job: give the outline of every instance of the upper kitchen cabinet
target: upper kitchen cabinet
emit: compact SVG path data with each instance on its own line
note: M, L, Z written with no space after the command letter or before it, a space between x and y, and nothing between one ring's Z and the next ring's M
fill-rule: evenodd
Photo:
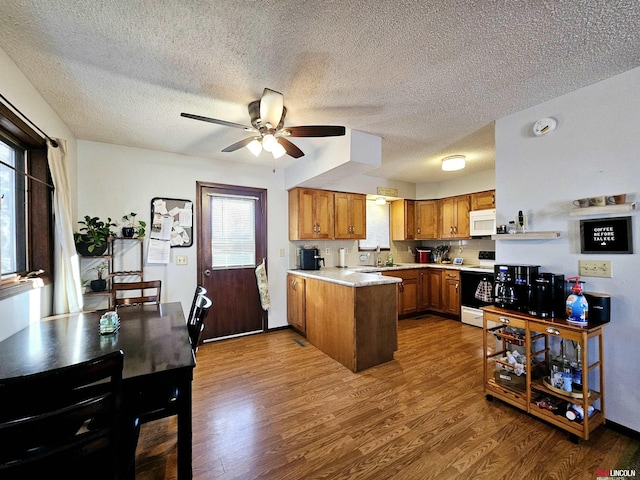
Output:
M334 192L335 230L335 239L366 239L366 196L361 194Z
M415 239L415 227L416 219L415 200L397 200L390 203L391 223L391 236L393 241L411 240Z
M495 195L495 190L486 191L474 193L471 194L471 210L479 210L492 209L496 208Z
M440 201L436 200L421 200L415 202L415 239L439 239L439 210Z
M445 239L469 238L470 234L470 223L469 219L470 203L470 195L459 196L446 198L441 200L441 227L440 238Z
M330 191L319 190L300 188L296 188L289 191L289 240L323 239L334 239L334 193Z

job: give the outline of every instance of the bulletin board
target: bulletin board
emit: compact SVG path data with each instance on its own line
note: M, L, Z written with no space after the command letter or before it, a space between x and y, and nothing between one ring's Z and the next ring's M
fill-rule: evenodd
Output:
M170 242L169 243L170 248L191 247L193 244L193 201L182 199L155 197L151 200L151 220L150 239Z

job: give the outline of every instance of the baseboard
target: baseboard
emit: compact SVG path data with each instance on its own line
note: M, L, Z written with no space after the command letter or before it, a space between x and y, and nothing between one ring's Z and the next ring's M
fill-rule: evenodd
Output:
M632 429L607 419L605 425L607 427L617 432L625 435L637 440L640 440L640 432L636 431Z

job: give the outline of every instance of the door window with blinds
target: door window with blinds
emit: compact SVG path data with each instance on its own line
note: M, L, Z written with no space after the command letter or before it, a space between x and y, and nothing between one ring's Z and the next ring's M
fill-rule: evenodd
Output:
M390 249L390 204L379 205L371 200L366 200L366 239L359 241L359 250L371 250L379 247L382 249Z
M255 219L257 197L214 194L211 197L211 255L213 268L239 268L256 266Z

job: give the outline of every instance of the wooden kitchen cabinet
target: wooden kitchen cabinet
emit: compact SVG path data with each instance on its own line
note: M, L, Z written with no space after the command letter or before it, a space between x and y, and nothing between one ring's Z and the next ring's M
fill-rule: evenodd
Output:
M495 190L487 190L489 191L477 192L471 194L471 210L480 210L491 209L496 208L495 195Z
M411 269L407 270L401 270L386 272L382 273L385 275L403 279L401 283L397 284L397 302L398 310L397 312L399 316L415 313L419 310L419 295L420 273L420 269Z
M366 196L361 194L334 192L334 211L335 239L362 239L366 238Z
M421 200L415 202L415 239L439 239L439 223L440 201L436 200Z
M391 240L396 241L411 240L415 239L416 210L415 208L415 200L397 200L390 203L391 227Z
M459 317L461 308L460 301L460 272L457 270L445 270L442 271L442 312Z
M289 191L289 240L323 239L334 239L334 192L330 191L319 190L300 188L296 188Z
M421 305L421 310L431 310L441 312L442 310L442 269L438 268L426 268L421 270L421 285L420 283L421 293L420 299Z
M459 196L446 198L440 201L441 209L441 221L440 238L445 239L466 238L470 238L470 222L469 218L470 204L470 195Z
M305 278L300 276L289 274L287 276L287 321L295 330L302 334L306 334L306 309L305 298L306 294L305 285Z

